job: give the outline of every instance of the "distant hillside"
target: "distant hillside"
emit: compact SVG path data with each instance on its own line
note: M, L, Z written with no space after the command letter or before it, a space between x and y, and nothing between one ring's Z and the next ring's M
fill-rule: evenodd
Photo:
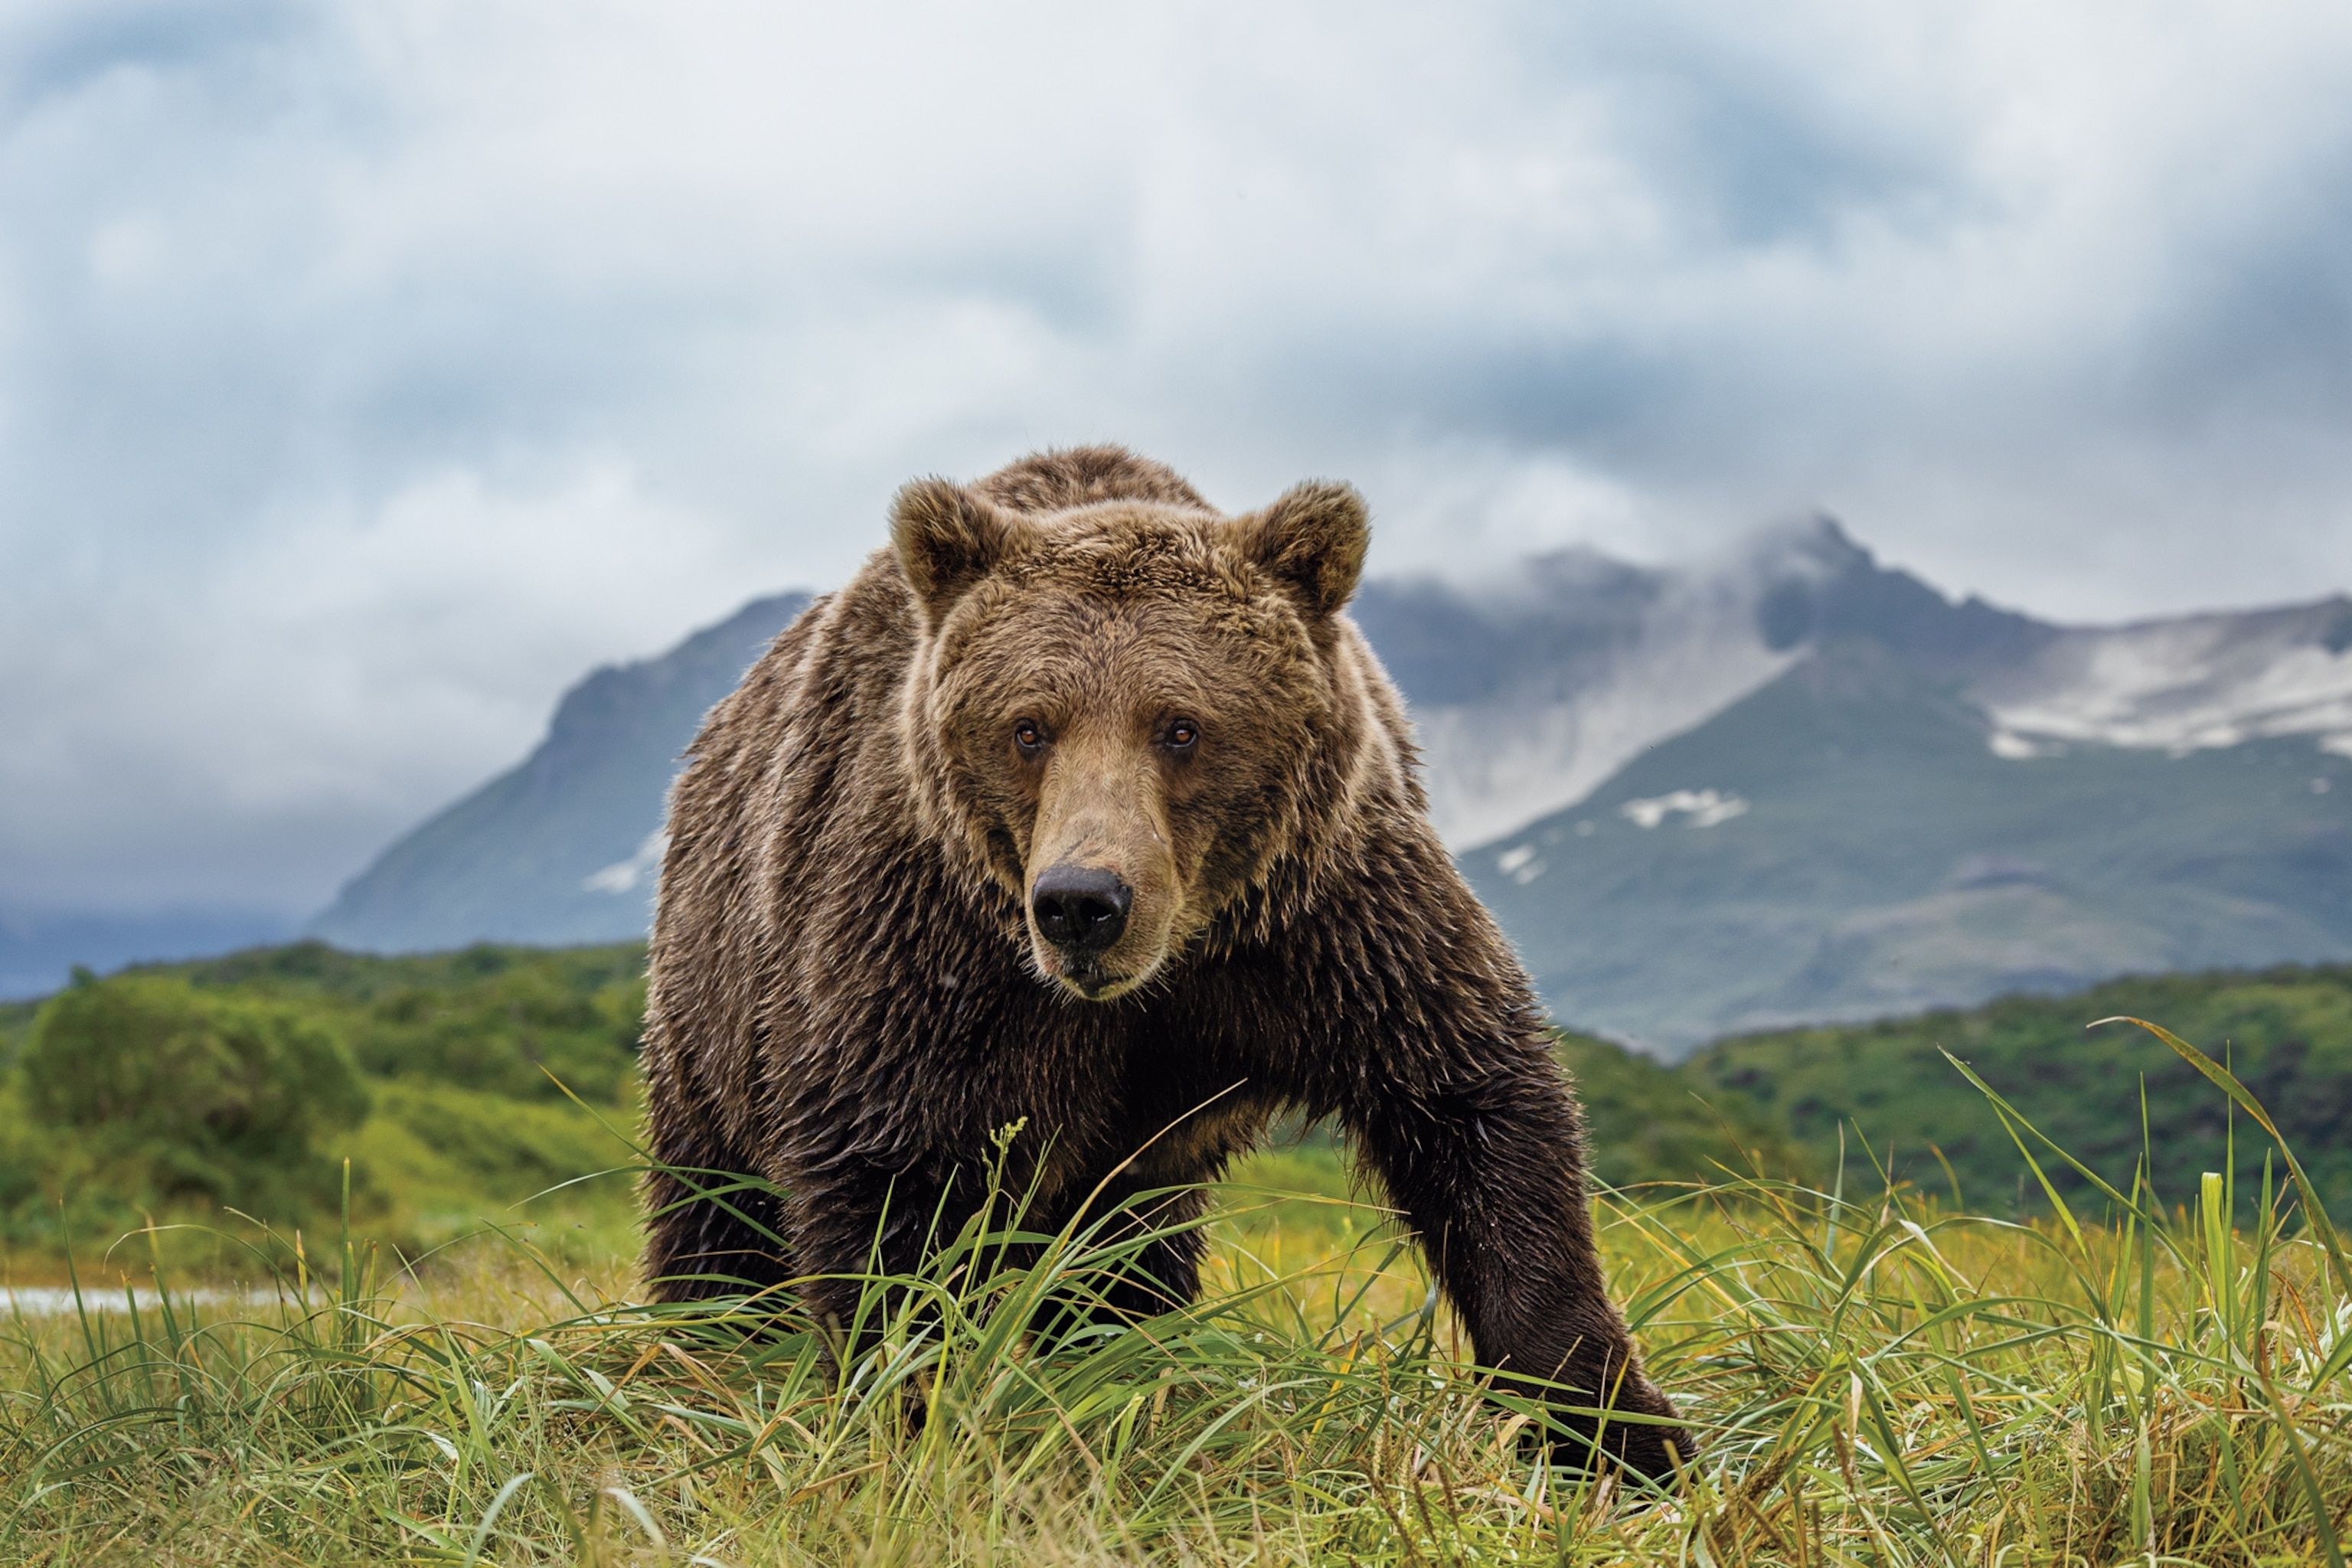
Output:
M669 783L702 718L809 601L803 593L761 599L656 659L598 669L564 695L544 740L527 759L401 837L347 887L310 927L312 933L346 947L391 952L449 948L478 941L562 944L630 940L646 933L659 860L658 828Z
M1841 1027L1802 1029L1720 1041L1676 1069L1688 1089L1748 1106L1811 1155L1813 1173L1825 1178L1837 1158L1839 1126L1846 1124L1849 1181L1874 1184L1868 1161L1892 1159L1902 1174L1924 1186L1948 1191L1947 1161L1969 1208L2040 1207L2023 1163L1987 1102L1953 1069L1937 1047L1964 1060L2044 1131L2125 1191L2143 1146L2153 1150L2158 1194L2169 1204L2193 1201L2199 1173L2230 1169L2231 1118L2223 1097L2152 1036L2127 1025L2085 1029L2092 1021L2122 1014L2156 1021L2231 1067L2272 1113L2340 1221L2352 1208L2352 964L2125 979L2063 998L2008 997L1979 1007ZM2235 1177L2242 1191L2257 1191L2270 1142L2242 1115L2235 1118ZM2070 1194L2088 1191L2081 1177L2044 1159L2044 1169Z
M1726 1033L1785 1024L1881 1016L2018 990L2068 991L2118 973L2338 958L2352 952L2352 760L2302 736L2179 753L2077 743L2025 758L2000 754L1989 716L1874 640L1853 638L1821 647L1771 684L1697 728L1653 748L1577 805L1463 857L1464 868L1520 949L1558 1016L1671 1056Z

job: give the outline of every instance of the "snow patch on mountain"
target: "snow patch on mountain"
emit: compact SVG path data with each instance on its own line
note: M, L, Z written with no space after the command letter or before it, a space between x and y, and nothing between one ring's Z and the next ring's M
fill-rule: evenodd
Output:
M2063 754L2065 748L2063 742L2043 740L2039 741L2009 730L1996 727L1987 735L1988 747L1993 754L2006 760L2018 761Z
M657 830L644 839L631 857L602 868L583 879L582 888L586 891L625 896L656 877L667 851L668 837L666 831Z
M1657 796L1628 800L1618 806L1619 813L1644 831L1657 829L1671 815L1685 815L1691 818L1687 826L1696 828L1712 827L1747 813L1750 804L1741 796L1710 788L1703 790L1680 789Z
M1968 693L1986 709L1996 724L1990 742L1996 754L2011 757L2042 754L2037 742L2074 742L2185 752L2275 736L2352 732L2352 602L2340 597L2277 610L2200 616L2112 628L2065 628L2023 660L1979 677Z

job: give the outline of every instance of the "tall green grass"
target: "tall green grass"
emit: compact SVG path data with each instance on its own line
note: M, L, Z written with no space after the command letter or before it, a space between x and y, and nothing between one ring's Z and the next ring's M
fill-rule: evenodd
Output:
M1727 1172L1711 1185L1603 1194L1598 1207L1613 1279L1660 1381L1684 1403L1708 1447L1668 1495L1550 1466L1530 1438L1541 1412L1489 1397L1414 1256L1371 1209L1237 1182L1224 1189L1204 1299L1146 1323L1043 1329L1145 1240L1106 1217L1049 1236L1027 1232L1009 1200L950 1238L918 1275L866 1280L863 1332L835 1339L780 1301L632 1306L620 1279L576 1279L522 1242L494 1237L394 1279L349 1242L324 1260L301 1252L258 1301L205 1303L154 1279L61 1315L16 1318L0 1350L0 1560L50 1563L2336 1563L2352 1483L2346 1417L2352 1288L2337 1240L2286 1150L2255 1190L2220 1172L2182 1194L2110 1189L2027 1223L1972 1216L1875 1175L1865 1150L1823 1191ZM2066 1159L2004 1107L2025 1170L2046 1173ZM2264 1110L2216 1067L2248 1137L2263 1138Z

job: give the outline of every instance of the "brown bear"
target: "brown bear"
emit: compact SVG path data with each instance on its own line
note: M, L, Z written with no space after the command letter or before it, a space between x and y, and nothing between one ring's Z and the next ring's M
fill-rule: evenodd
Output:
M794 1282L821 1318L849 1321L861 1270L913 1268L938 1216L971 1213L997 1130L1024 1120L1036 1160L1031 1226L1052 1229L1085 1205L1214 1178L1285 1110L1335 1119L1421 1239L1484 1364L1559 1382L1657 1424L1609 1423L1605 1447L1634 1469L1663 1478L1694 1450L1607 1296L1587 1205L1580 1118L1522 968L1430 827L1402 701L1343 610L1369 542L1365 502L1345 485L1302 484L1258 513L1222 516L1171 469L1113 447L1035 455L967 487L929 479L898 494L890 545L799 618L707 720L674 792L652 952L646 1050L653 1153L678 1172L756 1173L781 1197L738 1189L713 1202L672 1174L649 1178L647 1279L656 1296L680 1300ZM1130 1305L1144 1310L1193 1296L1202 1242L1192 1227L1150 1247ZM1202 1196L1177 1198L1173 1218L1198 1215Z

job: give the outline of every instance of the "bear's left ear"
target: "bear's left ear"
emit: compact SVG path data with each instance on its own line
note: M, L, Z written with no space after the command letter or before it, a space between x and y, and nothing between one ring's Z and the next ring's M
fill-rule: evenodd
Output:
M934 628L959 599L999 563L1025 546L1030 531L1022 520L958 485L935 478L908 483L895 497L891 518L892 537L901 571Z
M1235 521L1244 554L1276 579L1311 619L1329 616L1345 605L1359 582L1369 542L1369 515L1364 499L1349 485L1312 480L1293 488L1261 513Z

